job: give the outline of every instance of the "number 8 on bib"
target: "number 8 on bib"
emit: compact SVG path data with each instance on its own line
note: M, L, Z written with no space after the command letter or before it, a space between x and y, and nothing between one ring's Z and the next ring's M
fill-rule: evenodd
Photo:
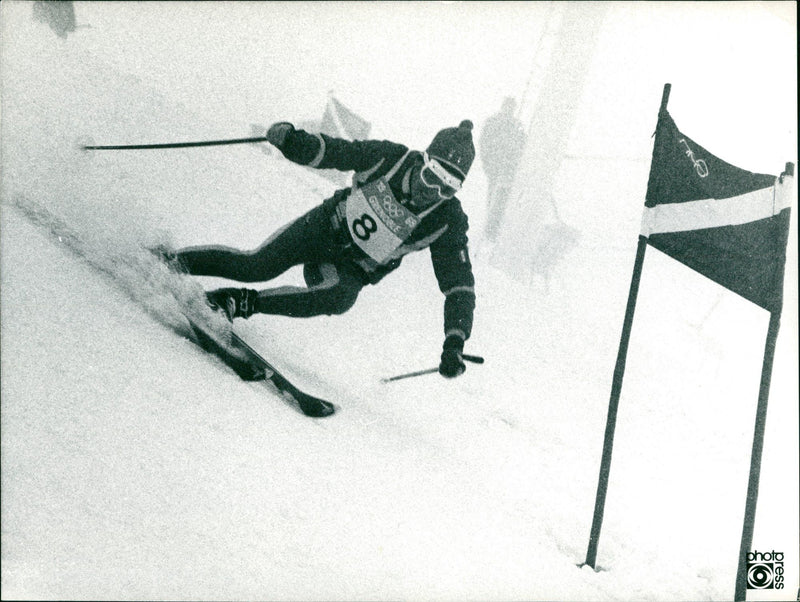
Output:
M395 250L399 248L419 223L419 218L412 213L396 200L388 184L382 177L361 187L354 188L346 201L345 212L348 229L355 244L376 262L382 263L390 258Z

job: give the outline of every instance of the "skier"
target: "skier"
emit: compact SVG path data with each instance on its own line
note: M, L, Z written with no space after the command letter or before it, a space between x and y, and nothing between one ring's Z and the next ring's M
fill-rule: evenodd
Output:
M488 241L495 242L499 232L499 228L519 161L525 146L526 135L521 122L515 117L516 101L511 97L506 97L503 101L500 111L486 120L480 137L481 158L487 181L487 212L486 235Z
M457 377L466 370L461 352L471 333L475 303L474 280L467 247L468 219L456 197L475 157L471 121L463 120L459 126L440 130L423 153L397 143L377 140L350 141L321 134L311 134L285 121L272 124L265 137L288 159L303 166L355 172L352 186L338 190L321 204L280 229L255 250L244 251L218 246L189 247L175 252L175 257L189 274L227 278L241 282L269 281L294 266L303 264L306 287L281 287L257 291L249 288L224 288L206 293L210 304L226 313L228 319L249 318L254 312L299 317L341 314L352 308L361 289L368 284L375 284L400 265L403 255L429 247L435 275L444 298L444 342L438 371L447 378Z

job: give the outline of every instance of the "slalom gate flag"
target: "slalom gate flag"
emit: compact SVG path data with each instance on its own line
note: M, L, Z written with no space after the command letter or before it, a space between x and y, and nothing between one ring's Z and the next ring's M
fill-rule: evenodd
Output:
M367 138L371 129L371 124L345 106L333 96L330 96L324 112L320 127L320 131L331 136L352 140L363 139Z
M752 546L771 374L782 309L783 286L793 185L793 163L786 163L785 172L779 176L752 173L724 162L678 130L666 107L671 87L667 82L664 87L656 132L641 229L612 385L594 512L585 564L595 569L609 480L615 430L629 342L646 248L651 246L770 312L760 383L734 599L745 600L748 574L747 558Z
M641 232L650 245L725 287L767 310L780 312L789 226L792 174L777 176L752 173L726 163L680 132L668 112L664 110L660 115L656 132Z

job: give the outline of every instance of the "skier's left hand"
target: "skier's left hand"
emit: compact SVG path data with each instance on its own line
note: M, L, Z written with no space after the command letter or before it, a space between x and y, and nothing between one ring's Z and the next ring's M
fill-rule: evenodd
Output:
M447 337L444 343L439 368L439 373L448 378L454 378L461 375L466 369L462 356L464 341L459 336L452 335Z

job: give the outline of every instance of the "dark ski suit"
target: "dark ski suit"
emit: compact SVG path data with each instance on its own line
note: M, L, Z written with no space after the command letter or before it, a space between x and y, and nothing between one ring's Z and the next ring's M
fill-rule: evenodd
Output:
M436 279L444 296L444 336L455 335L466 340L471 334L475 302L474 279L467 249L468 220L457 197L441 201L423 211L417 211L411 201L410 180L412 167L423 163L422 153L389 141L350 141L293 129L279 148L287 159L304 166L355 172L352 187L339 190L320 205L276 232L257 249L247 252L219 246L195 247L179 251L178 258L191 274L222 277L243 282L258 282L273 279L293 266L303 264L307 288L283 287L259 291L255 306L256 312L301 317L343 313L352 307L363 285L376 283L400 265L403 255L429 247ZM372 183L378 186L387 182L396 201L415 216L416 223L387 257L374 258L363 249L382 226L364 214L363 220L348 214L347 199Z

